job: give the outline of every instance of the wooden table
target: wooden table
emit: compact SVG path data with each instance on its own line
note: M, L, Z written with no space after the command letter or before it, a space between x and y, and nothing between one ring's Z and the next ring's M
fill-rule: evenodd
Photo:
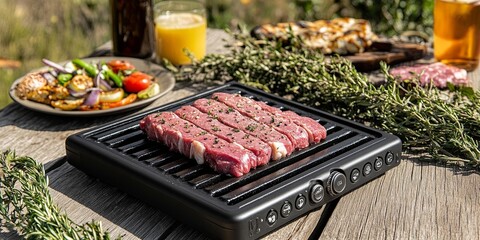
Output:
M300 239L317 238L321 231L321 239L480 239L480 177L478 172L465 172L458 168L420 162L421 156L406 155L399 166L377 179L341 198L336 205L332 204L325 208L312 212L264 238L267 239ZM203 239L208 238L200 232L175 220L161 211L115 188L86 175L69 164L65 160L65 139L71 134L129 115L135 115L138 111L120 115L90 118L73 118L48 115L28 110L17 104L12 103L0 111L0 144L2 150L13 149L20 156L27 155L44 164L50 181L51 194L55 202L71 219L80 224L94 219L102 222L104 228L110 231L113 236L121 235L126 239ZM200 89L178 83L173 91L157 100L146 109L153 108L196 93ZM208 52L223 52L223 39L228 37L222 30L208 30ZM0 234L0 239L18 239L14 233L3 230ZM471 79L480 82L480 69L468 74Z

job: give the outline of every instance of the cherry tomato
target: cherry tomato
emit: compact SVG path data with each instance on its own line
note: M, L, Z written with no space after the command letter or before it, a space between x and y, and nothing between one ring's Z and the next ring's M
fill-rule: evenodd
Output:
M123 88L128 92L133 93L137 93L149 87L151 83L152 76L149 75L144 73L140 72L137 71L128 76L123 79Z
M107 63L107 64L110 69L112 69L113 72L118 73L119 71L130 70L134 70L135 68L132 64L127 61L121 60L113 60Z

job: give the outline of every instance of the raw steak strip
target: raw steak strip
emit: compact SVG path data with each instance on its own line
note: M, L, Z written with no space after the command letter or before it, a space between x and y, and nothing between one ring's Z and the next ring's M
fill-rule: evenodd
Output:
M271 149L269 145L259 139L244 132L238 129L227 126L211 116L202 112L196 108L191 106L184 106L174 112L178 115L178 116L194 124L210 133L231 143L237 144L249 150L257 156L257 162L250 164L253 169L257 166L265 165L271 159Z
M308 117L303 117L292 111L283 111L277 108L270 106L263 102L258 102L259 105L265 110L277 116L282 116L291 120L296 124L303 127L307 131L310 143L314 144L320 142L321 140L326 138L327 132L324 126L319 123L313 119Z
M259 122L269 125L281 133L285 134L293 144L294 148L299 149L305 148L309 146L309 140L307 131L302 127L296 124L289 119L284 117L280 115L275 115L265 110L259 105L257 101L244 97L238 94L218 93L214 93L212 98L225 104L235 109L244 115L254 119Z
M250 171L252 162L256 162L256 156L251 152L235 144L230 143L209 133L202 129L187 121L182 119L172 112L160 112L162 113L150 114L140 121L140 128L147 133L149 138L163 143L169 147L172 151L176 151L190 158L194 158L200 165L205 162L217 172L230 174L236 177L240 177Z
M210 115L214 118L216 118L221 122L231 127L243 130L245 132L250 135L254 136L269 144L272 150L272 159L276 160L289 155L293 152L294 148L289 139L284 135L267 125L258 122L248 117L244 116L239 112L232 108L220 102L210 99L198 99L192 105L201 111Z
M436 62L438 63L416 65L410 66L404 66L396 67L390 70L390 74L397 77L401 80L409 80L419 75L420 85L424 86L432 82L436 87L441 88L447 88L447 81L455 85L468 85L467 71L456 67L447 65L440 62Z

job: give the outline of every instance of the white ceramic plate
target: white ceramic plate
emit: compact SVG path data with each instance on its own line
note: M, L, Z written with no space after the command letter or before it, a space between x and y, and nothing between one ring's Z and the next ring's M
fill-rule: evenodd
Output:
M160 85L160 92L156 95L150 98L136 101L136 102L120 107L103 110L81 111L76 110L72 111L64 111L57 109L45 104L39 103L29 100L20 99L15 93L15 88L17 84L19 84L23 77L16 80L12 85L9 92L10 97L16 102L29 109L50 114L68 116L93 116L106 115L128 111L147 106L160 97L172 90L175 84L175 80L172 74L162 67L151 62L140 59L121 57L95 57L91 58L83 58L87 62L107 62L111 60L124 60L128 61L132 64L139 70L155 77L155 81ZM33 72L40 71L47 68L45 67L31 71Z

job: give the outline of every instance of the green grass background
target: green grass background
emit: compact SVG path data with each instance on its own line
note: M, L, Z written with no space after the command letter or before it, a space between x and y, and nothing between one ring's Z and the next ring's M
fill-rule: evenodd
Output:
M18 61L22 64L17 68L0 68L0 109L11 102L8 91L13 81L31 70L42 66L41 59L46 58L56 61L62 61L87 55L100 45L110 39L109 0L0 0L0 59L5 59ZM234 28L240 25L248 29L258 24L285 21L327 19L344 16L363 18L370 20L376 33L390 35L396 35L406 30L418 30L431 35L433 0L275 0L202 0L207 7L209 27L218 28Z

